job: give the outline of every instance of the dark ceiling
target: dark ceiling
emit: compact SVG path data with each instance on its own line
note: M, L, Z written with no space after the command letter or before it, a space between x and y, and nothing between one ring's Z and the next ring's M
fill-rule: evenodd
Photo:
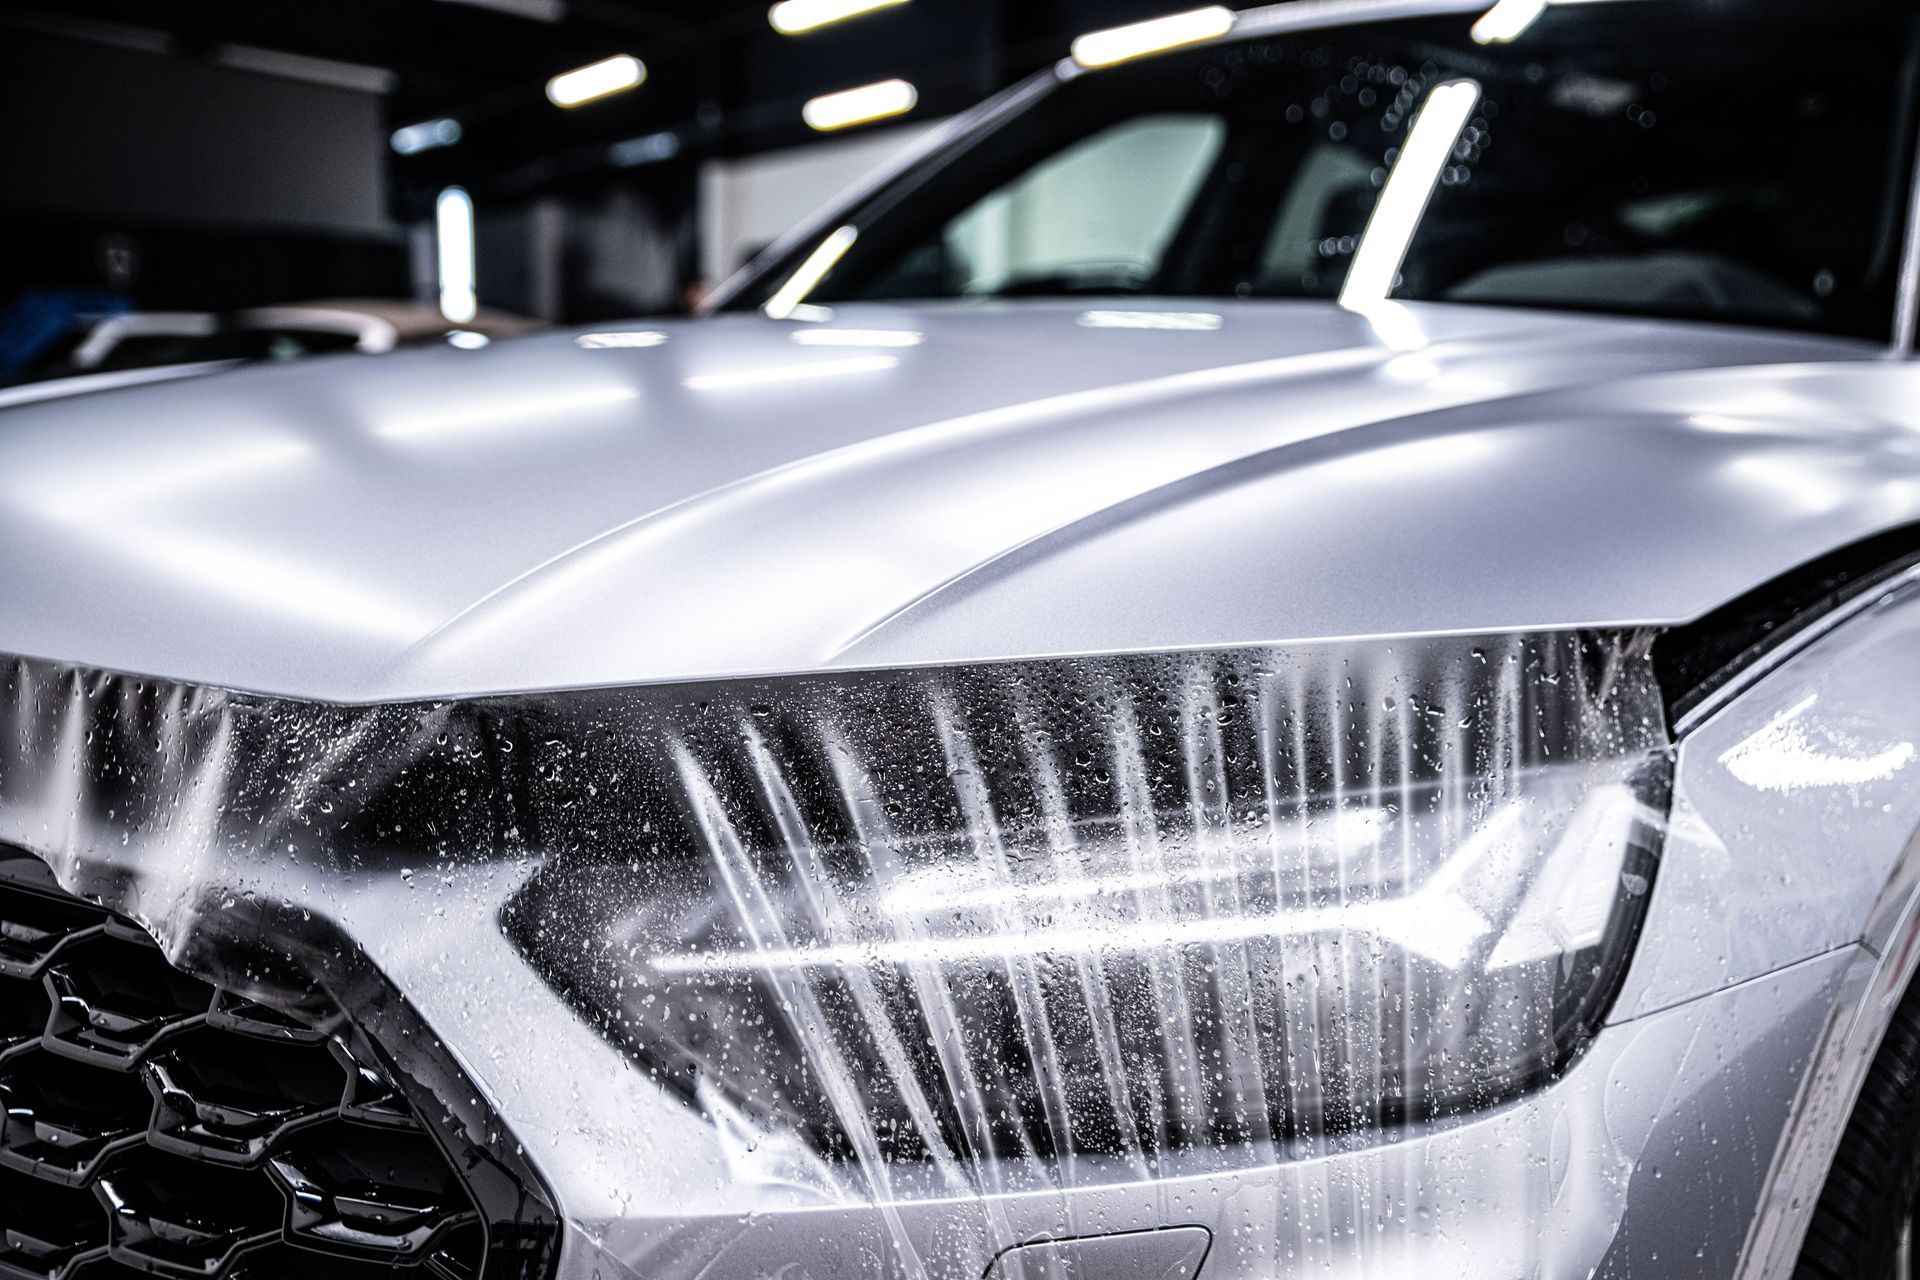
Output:
M395 161L396 189L404 203L453 180L509 194L552 185L603 167L609 143L672 129L685 159L795 144L810 136L799 120L799 105L814 94L900 75L920 89L922 117L955 111L1061 55L1076 31L1178 9L1181 0L917 0L798 37L781 37L767 23L767 0L0 0L0 18L109 36L116 28L149 34L179 56L211 56L235 44L391 72L390 125L452 115L466 132L460 146ZM572 111L555 110L544 98L544 81L557 73L623 51L645 60L650 76L641 90Z

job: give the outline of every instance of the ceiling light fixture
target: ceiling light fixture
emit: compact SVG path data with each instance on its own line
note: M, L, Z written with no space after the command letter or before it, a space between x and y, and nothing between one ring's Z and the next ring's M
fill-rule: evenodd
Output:
M564 0L445 0L445 2L464 5L468 7L488 10L532 21L555 23L562 21L566 16L566 6Z
M832 131L907 113L918 103L917 89L902 78L884 81L813 98L804 105L801 115L806 124L818 131Z
M607 160L616 167L629 168L670 160L679 154L682 146L680 136L670 129L611 144L606 151Z
M908 0L782 0L769 9L769 21L774 30L784 35L797 35L856 17L905 4Z
M562 108L575 107L638 87L647 78L647 69L639 59L626 54L612 56L553 77L547 82L546 93L550 101Z
M1233 11L1223 6L1210 6L1137 23L1082 34L1071 43L1071 57L1083 68L1104 67L1225 35L1233 29L1238 17Z
M458 121L451 118L438 118L405 126L393 131L390 138L392 150L402 156L409 156L433 149L454 145L462 139L462 129Z
M471 198L463 188L451 187L440 192L436 202L436 220L440 310L446 319L457 324L471 322L477 314L474 214Z

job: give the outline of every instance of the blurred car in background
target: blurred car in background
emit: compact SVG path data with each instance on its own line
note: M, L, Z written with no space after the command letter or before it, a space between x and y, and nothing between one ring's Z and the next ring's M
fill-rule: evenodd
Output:
M470 346L539 330L541 322L495 309L483 309L470 321L454 325L432 307L396 299L346 298L252 308L229 313L120 311L91 318L81 317L44 343L0 382L0 405L200 374L249 362L284 361L341 351L379 356L402 348L441 341Z

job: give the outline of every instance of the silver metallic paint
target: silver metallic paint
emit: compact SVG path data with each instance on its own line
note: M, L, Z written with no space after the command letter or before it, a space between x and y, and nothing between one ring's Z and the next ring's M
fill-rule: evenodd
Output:
M1887 365L1871 345L1785 334L1453 306L1406 306L1385 337L1367 319L1318 303L1187 305L1223 316L1215 332L1085 328L1080 306L1038 305L844 308L832 327L921 331L918 347L809 347L791 341L799 326L743 315L658 327L666 341L648 349L583 349L565 334L358 361L343 356L0 412L0 584L0 651L324 701L370 701L816 669L975 662L1016 656L1211 646L1345 636L1682 621L1822 552L1920 513L1920 371Z
M1195 306L1227 316L1218 334L1084 331L1066 307L845 309L836 324L924 329L928 341L869 374L700 396L683 379L824 353L789 347L790 328L747 317L668 327L658 350L581 352L564 337L397 357L378 367L324 361L0 413L0 534L16 551L0 568L0 649L270 692L352 701L741 673L1424 631L1686 620L1823 551L1920 516L1920 373L1863 344L1685 326L1417 306L1418 350L1397 350L1357 318L1314 306ZM1920 819L1904 775L1758 795L1726 759L1811 695L1829 747L1920 738L1920 707L1902 679L1920 655L1916 606L1903 595L1822 636L1695 724L1681 746L1677 822L1639 954L1612 1024L1564 1081L1493 1114L1265 1169L1101 1188L999 1207L1039 1236L1207 1222L1216 1234L1206 1277L1291 1275L1775 1275L1790 1265L1825 1158L1915 954L1911 835ZM523 1055L469 1056L467 1067L553 1179L570 1223L564 1277L820 1274L886 1236L871 1206L806 1206L755 1180L695 1121L579 1028L558 1056L569 1084L613 1091L645 1117L653 1159L581 1126L565 1091ZM388 884L331 903L455 1045L507 1045L545 991L521 977L473 990L432 981L438 946L500 947L500 974L517 972L485 913L420 927ZM1394 11L1409 5L1287 6L1241 29ZM972 1205L909 1205L910 1230L936 1245ZM410 415L439 415L442 436L381 433ZM1910 347L1916 263L1910 253L1899 330ZM493 896L448 885L441 900L477 910Z

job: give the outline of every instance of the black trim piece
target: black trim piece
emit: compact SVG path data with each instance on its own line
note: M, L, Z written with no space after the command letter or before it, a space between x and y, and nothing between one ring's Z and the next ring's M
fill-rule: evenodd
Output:
M1911 523L1850 544L1775 578L1693 622L1665 631L1654 645L1652 654L1656 677L1667 705L1670 724L1674 725L1777 646L1836 609L1920 563L1920 525Z

